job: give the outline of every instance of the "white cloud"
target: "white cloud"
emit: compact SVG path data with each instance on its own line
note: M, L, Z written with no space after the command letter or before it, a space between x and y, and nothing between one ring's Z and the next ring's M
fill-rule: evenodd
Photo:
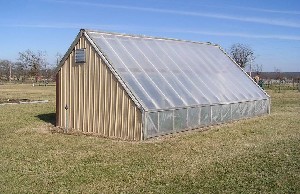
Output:
M36 23L27 23L17 24L19 23L1 24L0 22L0 27L11 27L30 28L40 28L65 29L79 29L83 28L87 29L91 28L92 29L119 29L126 28L126 26L116 25L104 25L106 24L101 25L93 24L75 23L42 23L44 24Z
M219 19L224 20L229 20L247 22L263 24L287 27L300 28L300 23L297 21L292 21L284 20L277 18L270 18L252 17L238 16L222 14L199 12L191 12L178 10L164 9L151 8L143 7L130 6L118 5L107 4L95 3L85 2L71 1L73 2L62 0L51 0L49 1L54 2L72 4L78 5L93 6L104 7L108 8L121 9L134 10L139 11L152 12L169 14L182 15L189 16L202 17ZM275 12L275 10L264 10L265 11L271 11ZM264 9L255 9L257 10L262 10ZM248 8L250 9L254 9L256 8Z
M162 32L192 34L198 34L214 36L222 36L239 37L257 39L272 39L283 40L300 41L300 36L287 35L269 34L252 34L233 32L216 32L212 31L192 30L173 29L167 28L153 28L141 26L115 25L109 25L105 24L101 25L95 24L61 23L41 24L36 24L30 23L32 24L0 24L0 27L11 27L34 28L46 28L69 29L73 29L88 28L93 29L110 30L125 31L129 32L134 29L135 32L139 31L152 32Z
M285 14L296 15L300 15L300 12L299 11L287 10L280 10L264 9L260 8L248 7L232 6L230 7L246 10L255 11L267 13L274 13Z
M300 41L300 36L285 35L267 34L253 34L241 33L223 32L202 31L184 30L179 30L173 29L175 30L170 30L170 32L186 33L191 34L199 34L215 36L222 36L241 37L245 38L264 39L270 39L285 40Z

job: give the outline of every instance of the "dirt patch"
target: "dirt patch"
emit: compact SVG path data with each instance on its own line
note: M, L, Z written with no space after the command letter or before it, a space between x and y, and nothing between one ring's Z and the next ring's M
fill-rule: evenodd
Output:
M45 103L49 101L47 100L39 100L23 99L16 99L18 98L10 99L1 99L0 97L0 105L11 104L18 104L33 103Z
M30 102L33 100L27 99L0 99L0 104L7 103L15 103L26 102Z

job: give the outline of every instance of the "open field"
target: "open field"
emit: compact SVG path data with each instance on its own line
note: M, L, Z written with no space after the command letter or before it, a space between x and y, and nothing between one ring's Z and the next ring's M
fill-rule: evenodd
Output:
M34 100L49 100L49 103L41 104L1 105L0 111L0 193L118 193L122 192L129 193L290 193L299 193L300 189L300 92L293 90L285 90L280 93L272 91L268 91L272 98L272 107L270 115L212 127L204 131L194 131L172 135L143 142L126 142L82 135L67 135L60 133L52 133L51 129L55 120L55 86L48 87L25 85L0 85L0 99L15 98L28 98Z

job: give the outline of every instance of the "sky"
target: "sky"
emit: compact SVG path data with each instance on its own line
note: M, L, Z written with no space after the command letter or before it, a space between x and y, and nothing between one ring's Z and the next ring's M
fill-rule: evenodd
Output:
M17 62L18 53L29 49L35 52L42 51L47 52L47 59L50 64L55 64L57 53L65 54L81 28L86 29L161 37L181 39L218 44L224 49L228 51L232 44L239 43L247 45L253 49L256 57L253 65L262 66L262 71L300 72L300 0L294 0L165 0L38 0L0 0L0 27L1 31L0 42L0 59L6 59Z

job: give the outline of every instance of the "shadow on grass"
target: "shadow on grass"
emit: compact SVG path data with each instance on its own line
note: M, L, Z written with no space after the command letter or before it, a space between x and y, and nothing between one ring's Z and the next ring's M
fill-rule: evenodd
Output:
M56 113L49 113L47 114L42 114L35 116L38 118L43 121L51 124L54 125L56 124Z

